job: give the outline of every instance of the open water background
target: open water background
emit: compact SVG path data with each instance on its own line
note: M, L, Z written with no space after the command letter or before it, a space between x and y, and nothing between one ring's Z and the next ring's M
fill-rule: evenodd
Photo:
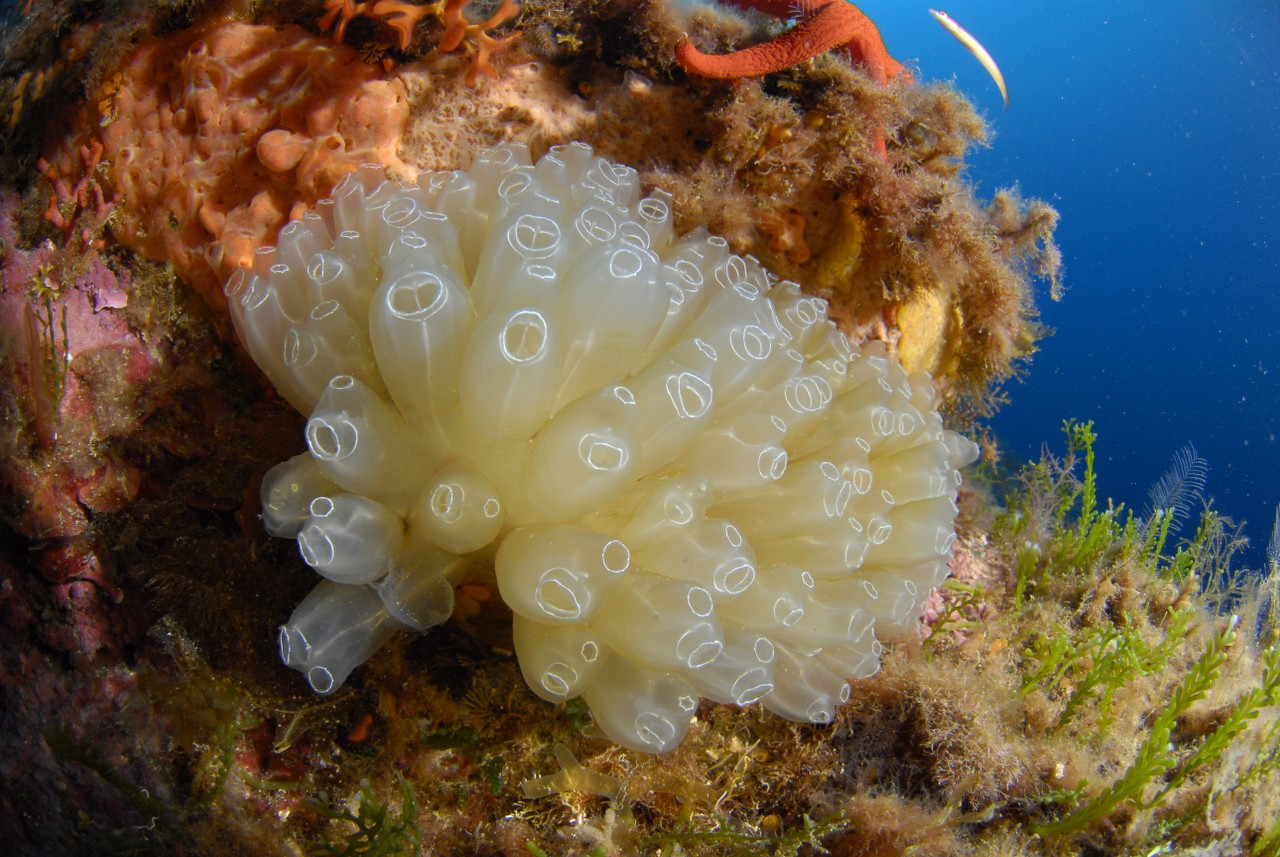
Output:
M1048 199L1063 215L1058 238L1064 254L1067 294L1059 304L1039 295L1042 321L1057 330L1031 362L1029 377L1009 388L1013 400L992 423L1008 457L1033 460L1044 443L1061 452L1063 419L1095 422L1101 493L1143 512L1148 492L1188 441L1210 465L1205 492L1219 511L1246 525L1252 544L1243 561L1260 568L1280 500L1280 3L1273 0L1066 0L1028 3L1015 0L948 0L944 9L988 47L1003 71L1012 99L1007 113L987 72L929 16L927 0L865 0L860 5L880 26L891 53L914 66L922 79L953 80L986 114L995 132L993 146L972 156L969 174L983 197L1016 181L1025 195Z

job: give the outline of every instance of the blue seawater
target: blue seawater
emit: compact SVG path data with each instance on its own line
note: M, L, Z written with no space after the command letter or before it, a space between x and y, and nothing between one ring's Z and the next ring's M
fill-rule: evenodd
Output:
M1189 441L1210 465L1205 493L1219 512L1244 523L1253 544L1240 560L1260 568L1280 497L1280 12L1275 3L1241 0L1067 0L1033 3L1010 0L949 0L945 10L978 38L996 58L1008 84L1012 106L1003 112L998 91L981 66L927 14L928 0L864 0L861 7L878 22L892 53L913 65L920 80L951 80L984 112L995 133L992 147L971 157L969 175L984 196L1016 181L1025 195L1048 199L1062 214L1058 239L1064 253L1066 294L1059 304L1039 295L1042 321L1056 330L1033 359L1026 380L1009 386L1012 401L993 422L1007 456L1034 460L1043 444L1062 449L1061 423L1068 418L1095 421L1101 493L1142 512L1150 488Z

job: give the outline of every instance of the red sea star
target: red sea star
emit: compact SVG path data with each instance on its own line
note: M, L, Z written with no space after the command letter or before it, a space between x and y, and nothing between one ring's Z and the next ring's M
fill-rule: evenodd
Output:
M797 24L770 41L724 55L704 54L686 40L675 46L675 58L686 71L706 77L726 79L756 76L781 70L842 45L852 60L863 65L877 82L883 85L905 73L902 64L890 56L874 23L856 6L846 0L806 0L800 7L808 10ZM790 0L730 0L734 5L758 10L780 18L791 17L796 5Z

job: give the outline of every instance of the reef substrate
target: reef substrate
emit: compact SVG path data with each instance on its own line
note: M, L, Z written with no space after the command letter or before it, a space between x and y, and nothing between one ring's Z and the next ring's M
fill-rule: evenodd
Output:
M396 637L337 695L316 700L276 658L276 632L313 577L292 548L261 530L257 482L272 465L301 451L302 419L268 387L236 341L224 306L223 280L365 160L408 182L424 171L463 168L493 142L523 142L536 156L575 139L638 171L642 187L669 190L678 233L701 226L819 298L854 341L879 340L909 368L931 373L953 417L982 413L1043 332L1034 322L1033 281L1058 282L1053 210L1005 191L981 203L963 179L963 155L987 141L984 123L952 87L901 78L882 87L841 54L823 55L773 75L725 83L686 75L672 53L686 35L707 52L767 39L772 23L711 6L693 12L663 3L526 2L514 18L501 5L318 2L132 3L102 16L99 3L38 4L6 13L0 79L6 185L0 195L2 370L0 717L0 834L21 853L293 853L376 845L391 853L481 854L784 853L822 847L839 854L1051 853L1149 847L1181 811L1183 845L1267 844L1266 811L1265 716L1237 734L1232 790L1190 773L1160 808L1121 803L1099 818L1060 831L1048 827L1125 775L1159 705L1210 648L1221 623L1205 609L1185 628L1187 643L1114 700L1102 738L1093 715L1062 719L1072 688L1035 682L1037 628L1132 628L1152 647L1169 634L1168 609L1200 601L1108 530L1110 550L1070 568L1027 557L1024 546L1063 539L1052 516L1016 533L981 492L964 493L951 569L969 589L936 594L918 637L888 648L880 674L858 682L830 726L799 725L753 709L703 702L684 743L663 757L627 751L604 739L582 705L551 706L528 691L512 653L511 614L489 586L460 583L452 620L419 638ZM1212 696L1188 709L1170 738L1184 762L1236 709L1265 666L1241 634ZM1035 568L1034 611L1017 583Z

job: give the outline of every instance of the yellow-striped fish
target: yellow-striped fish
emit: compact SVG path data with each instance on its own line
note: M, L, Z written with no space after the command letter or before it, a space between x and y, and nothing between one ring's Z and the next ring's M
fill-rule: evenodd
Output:
M991 55L978 40L960 25L946 12L930 9L930 13L953 36L980 62L995 82L1001 92L1006 111L1009 105L1009 97L1003 76L997 64Z

